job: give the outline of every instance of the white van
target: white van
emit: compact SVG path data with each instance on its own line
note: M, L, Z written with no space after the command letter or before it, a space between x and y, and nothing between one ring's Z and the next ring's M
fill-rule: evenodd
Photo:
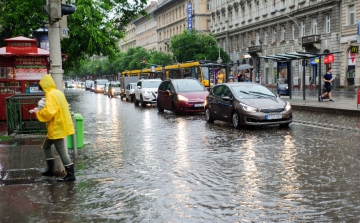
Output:
M93 88L94 86L94 81L92 80L86 80L85 83L85 90L90 90L92 86Z
M105 84L109 82L107 79L98 79L94 81L94 92L97 93L103 93L104 91Z

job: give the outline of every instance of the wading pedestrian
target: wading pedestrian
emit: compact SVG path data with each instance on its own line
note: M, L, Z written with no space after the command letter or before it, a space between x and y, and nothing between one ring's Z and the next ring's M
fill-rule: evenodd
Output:
M74 166L70 159L69 155L64 147L64 138L70 135L74 134L74 128L69 108L69 105L63 92L57 89L54 80L50 75L46 74L40 81L39 86L40 90L45 91L45 106L40 110L35 110L36 116L39 121L46 123L47 133L46 138L42 146L44 151L48 169L41 174L44 176L55 176L54 165L54 154L51 146L54 145L61 159L67 173L65 177L57 180L62 182L71 181L75 181Z

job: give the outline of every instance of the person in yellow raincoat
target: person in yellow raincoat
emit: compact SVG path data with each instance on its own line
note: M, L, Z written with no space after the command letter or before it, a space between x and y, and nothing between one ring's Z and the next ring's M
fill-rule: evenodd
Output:
M45 92L45 106L40 110L35 111L37 119L41 122L46 122L47 135L42 147L44 151L48 167L46 171L41 173L44 176L55 176L54 165L54 155L51 146L53 143L61 159L67 173L65 177L57 180L62 182L69 181L75 181L74 166L70 159L69 155L64 147L64 138L70 135L74 134L74 128L69 108L69 105L63 92L57 89L54 80L50 75L46 74L39 82L39 88Z

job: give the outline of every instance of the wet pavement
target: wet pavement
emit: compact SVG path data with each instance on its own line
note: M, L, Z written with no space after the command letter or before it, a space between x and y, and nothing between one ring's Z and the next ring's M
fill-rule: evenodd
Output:
M156 107L140 108L131 103L88 92L74 89L65 92L73 109L84 117L85 133L85 148L79 150L79 158L75 160L77 181L73 183L58 183L51 179L40 177L40 169L46 167L40 147L43 138L39 136L20 136L0 142L1 196L0 203L1 211L0 222L285 222L358 222L360 218L359 141L360 116L346 116L324 112L294 111L294 121L288 129L275 126L235 131L229 123L218 122L207 124L202 115L177 116L170 112L158 113ZM306 101L314 106L328 102ZM305 103L293 98L292 104Z

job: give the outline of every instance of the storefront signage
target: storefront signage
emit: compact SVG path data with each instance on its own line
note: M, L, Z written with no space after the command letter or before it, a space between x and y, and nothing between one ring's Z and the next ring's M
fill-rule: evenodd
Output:
M47 70L46 68L34 69L29 69L25 68L17 69L15 67L15 79L18 80L40 80L46 73L47 75Z
M350 53L356 53L357 55L358 51L358 46L351 46L350 49Z
M191 30L192 28L192 3L190 2L187 3L187 7L188 19L187 17L188 25L188 30Z
M329 64L334 62L334 54L330 54L326 56L325 56L324 60L324 64Z
M249 47L249 48L248 52L251 53L258 52L262 52L262 46L253 46Z
M43 57L18 57L14 58L14 64L16 68L46 68L47 62L45 58Z

